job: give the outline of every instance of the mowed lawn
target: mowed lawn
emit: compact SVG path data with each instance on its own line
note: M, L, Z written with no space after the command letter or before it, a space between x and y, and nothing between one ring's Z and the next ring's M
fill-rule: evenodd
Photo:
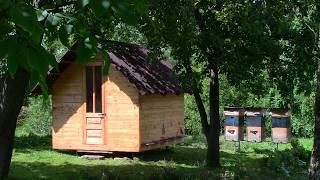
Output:
M221 136L221 161L222 167L216 171L205 168L206 146L203 138L187 136L184 144L167 149L157 150L136 154L124 154L108 155L105 160L88 160L81 158L81 155L74 153L59 152L51 149L50 141L50 137L41 137L33 136L31 137L17 137L10 174L10 179L57 179L61 180L68 179L152 179L269 179L307 179L307 158L302 158L309 155L312 144L312 139L299 139L298 141L301 146L292 148L291 144L280 144L277 151L276 146L270 142L258 143L241 142L240 152L237 151L236 143L223 141L225 140Z

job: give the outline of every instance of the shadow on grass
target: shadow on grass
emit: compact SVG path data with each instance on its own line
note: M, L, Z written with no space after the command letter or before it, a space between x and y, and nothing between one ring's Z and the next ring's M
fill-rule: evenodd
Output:
M52 145L51 136L39 136L31 134L28 136L23 136L15 137L15 149L25 149L29 148L42 150L40 149L48 149L52 147Z
M129 160L124 163L126 164L119 164L115 162L114 165L110 162L105 165L101 164L97 165L93 164L88 165L84 163L75 164L66 162L58 165L54 165L54 159L50 162L46 163L40 162L13 162L10 177L13 179L57 179L61 180L66 179L150 179L154 180L159 179L199 179L203 180L212 179L281 179L285 178L280 174L274 174L261 166L260 162L254 159L246 157L236 158L237 155L222 152L223 160L232 163L228 166L224 166L217 170L211 170L204 167L200 167L184 166L180 164L175 165L159 163L150 163L142 161L135 161ZM242 162L244 158L246 162Z
M14 161L12 164L10 177L17 179L284 179L304 179L305 175L304 167L292 168L287 170L297 174L290 174L290 178L283 171L282 166L287 157L285 155L293 153L289 150L287 150L276 153L268 150L263 150L255 153L227 151L221 150L221 160L222 168L215 170L210 170L205 167L206 149L187 145L179 145L174 148L154 150L136 154L121 153L107 156L109 159L102 161L71 161L79 156L74 153L70 162L70 158L56 163L55 162L60 156L60 154L71 154L64 152L58 152L46 161L39 162L35 161L31 162L23 160ZM36 156L36 152L46 151L51 150L51 137L27 136L29 137L17 137L15 147L17 152L28 154L32 152L33 156ZM125 157L129 157L129 159L115 160L111 159L115 157ZM295 163L294 156L289 156L290 162ZM265 155L257 159L256 154ZM140 160L131 160L136 157ZM30 158L33 158L30 154Z
M68 164L68 163L58 166L54 166L49 164L41 163L33 163L28 162L24 163L12 163L12 170L9 176L13 179L57 179L61 180L68 179L124 179L192 179L220 179L221 177L219 173L215 173L204 169L182 168L180 167L178 168L152 165L148 164L143 164L121 165L117 166L109 165L90 165Z

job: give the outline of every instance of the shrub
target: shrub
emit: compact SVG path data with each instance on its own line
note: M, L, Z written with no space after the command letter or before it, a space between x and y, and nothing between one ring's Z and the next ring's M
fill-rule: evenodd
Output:
M304 169L308 167L307 166L310 156L311 152L307 150L299 143L298 139L292 138L291 142L290 140L291 147L292 145L291 149L287 149L283 151L279 151L271 152L269 154L269 158L266 159L267 166L268 166L276 172L281 173L286 176L290 176L300 169Z
M186 134L191 135L200 135L202 131L201 127L200 118L197 108L195 104L195 101L192 95L185 95L185 130Z
M293 110L291 119L291 123L292 131L293 135L303 137L311 137L313 136L314 128L314 111L313 107L314 103L314 93L313 93L309 96L307 96L302 93L298 94L296 93L294 96L295 102Z
M20 135L27 135L31 134L43 136L52 134L51 133L51 123L52 119L51 114L51 99L45 99L41 96L36 96L38 97L29 97L27 101L27 106L23 107L18 119L17 126L17 134Z

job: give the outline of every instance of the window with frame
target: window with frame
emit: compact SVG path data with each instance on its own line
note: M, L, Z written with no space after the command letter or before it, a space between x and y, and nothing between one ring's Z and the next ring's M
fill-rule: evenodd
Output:
M86 69L86 112L91 113L102 113L102 67L100 66L87 66Z

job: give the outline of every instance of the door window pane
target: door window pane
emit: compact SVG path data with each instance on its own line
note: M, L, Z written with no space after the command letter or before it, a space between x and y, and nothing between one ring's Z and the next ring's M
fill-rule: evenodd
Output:
M102 78L101 67L97 66L95 68L95 109L96 107L95 112L100 113L102 113L102 87L101 89L102 85Z
M93 109L93 72L92 67L86 67L86 111L89 112L94 112Z
M100 66L90 66L86 67L86 110L87 112L96 113L102 113L102 67Z

